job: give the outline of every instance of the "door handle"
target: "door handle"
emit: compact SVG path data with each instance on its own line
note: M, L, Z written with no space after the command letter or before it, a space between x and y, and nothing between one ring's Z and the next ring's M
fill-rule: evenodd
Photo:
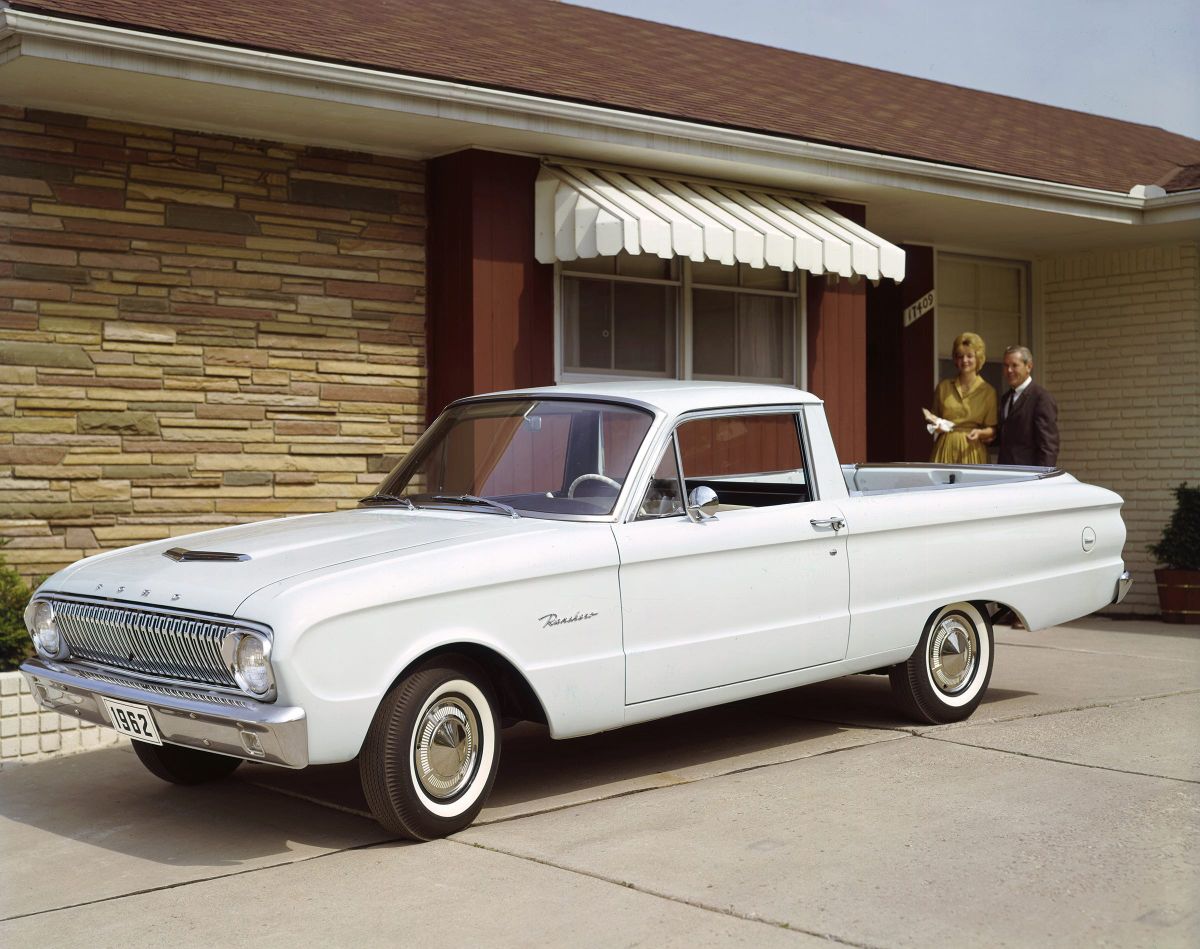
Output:
M845 521L843 517L835 515L828 518L820 519L810 519L810 524L815 528L819 528L831 529L836 532L841 530L845 525Z

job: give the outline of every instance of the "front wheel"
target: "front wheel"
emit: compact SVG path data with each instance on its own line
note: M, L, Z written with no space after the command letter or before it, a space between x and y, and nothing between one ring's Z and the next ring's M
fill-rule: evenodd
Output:
M987 616L971 603L961 602L944 607L935 613L927 625L917 648L908 661L890 669L891 686L900 706L915 719L923 723L942 724L965 720L974 712L987 688L993 668L994 642L991 624Z
M492 685L479 667L463 656L438 657L407 676L384 698L371 725L360 756L360 780L373 817L388 830L415 840L428 840L446 836L468 827L482 808L494 783L499 761L499 723Z
M183 785L194 785L225 778L241 765L242 759L175 745L165 744L160 746L141 741L135 740L130 743L141 763L155 776L167 782Z

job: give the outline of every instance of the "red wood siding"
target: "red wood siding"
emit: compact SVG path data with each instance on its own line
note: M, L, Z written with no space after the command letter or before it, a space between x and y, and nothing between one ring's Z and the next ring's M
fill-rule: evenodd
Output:
M903 311L935 287L934 266L934 248L925 246L906 248L906 279L900 286L900 309L894 315L897 325L901 325L899 359L903 367L900 394L903 414L900 429L903 433L902 456L894 460L925 461L930 457L932 442L926 429L921 409L932 405L935 369L935 309L929 312L907 327L903 327Z
M533 190L538 167L536 159L470 149L431 161L429 172L429 353L430 363L429 418L433 417L449 402L469 394L553 383L553 268L533 260Z
M809 276L807 293L807 351L808 389L823 399L833 438L840 458L846 462L863 461L867 455L866 290L866 281ZM865 226L865 207L830 202L830 206L840 213Z
M876 462L929 460L931 441L925 429L921 409L931 408L934 372L934 314L932 310L907 327L903 326L903 312L934 287L934 249L927 246L906 246L906 279L899 285L886 281L868 291L868 460Z

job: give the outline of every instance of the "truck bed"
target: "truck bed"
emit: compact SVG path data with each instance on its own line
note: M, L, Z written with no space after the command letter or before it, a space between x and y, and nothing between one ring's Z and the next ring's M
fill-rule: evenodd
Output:
M840 466L850 496L869 496L894 493L946 489L962 487L1038 480L1061 474L1061 469L1025 466L979 465L953 465L902 463L885 464L848 464Z

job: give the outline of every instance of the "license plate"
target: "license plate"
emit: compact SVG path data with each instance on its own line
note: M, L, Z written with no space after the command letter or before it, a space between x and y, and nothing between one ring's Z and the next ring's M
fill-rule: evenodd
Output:
M118 732L134 739L158 745L163 745L148 707L143 705L117 701L102 697L112 725Z

